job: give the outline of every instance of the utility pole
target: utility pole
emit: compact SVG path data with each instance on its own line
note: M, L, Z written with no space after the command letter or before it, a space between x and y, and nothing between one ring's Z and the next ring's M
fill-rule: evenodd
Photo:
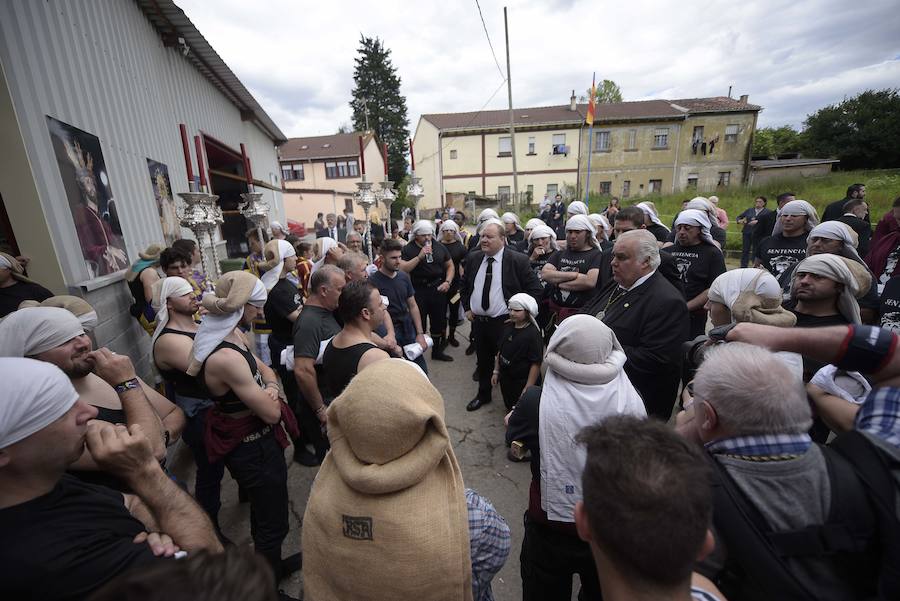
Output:
M509 43L507 16L507 7L504 7L504 21L506 49L507 79L509 114L509 128L511 140L512 165L513 179L513 197L517 206L519 202L517 176L516 150L514 118L512 94Z

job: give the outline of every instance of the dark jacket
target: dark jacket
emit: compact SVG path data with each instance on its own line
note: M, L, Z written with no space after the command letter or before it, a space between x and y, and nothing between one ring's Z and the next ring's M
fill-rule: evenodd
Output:
M678 290L680 294L684 297L684 285L673 256L669 253L665 252L660 252L660 265L657 271ZM606 288L613 279L611 263L612 257L612 249L605 252L601 258L601 263L596 286L598 292Z
M539 280L532 270L528 257L524 254L508 247L504 249L501 267L502 271L502 289L504 298L507 302L514 294L522 292L529 294L538 301L542 298L543 290ZM464 275L460 291L463 307L467 312L470 308L470 300L474 286L475 278L484 256L483 251L477 250L469 253L465 260Z
M346 230L338 227L337 232L338 237L337 240L339 242L346 242L346 237L347 233ZM330 237L329 233L327 228L316 231L316 239Z
M750 207L740 214L735 220L746 219L747 222L742 226L742 233L753 233L762 220L764 216L772 212L770 209L763 207L758 215L755 213L755 207ZM752 225L749 223L755 219L757 220L757 225Z
M858 252L863 258L867 255L869 250L872 234L872 230L870 222L850 214L846 214L839 217L837 220L846 224L858 234Z
M752 236L754 249L765 238L771 236L773 232L777 217L777 211L768 210L768 212L760 215Z
M642 397L649 414L665 420L669 418L675 399L681 374L682 345L689 337L689 317L685 299L658 271L639 287L626 293L613 303L608 303L611 295L617 292L618 286L614 281L595 296L580 312L593 315L605 311L602 321L613 330L622 346L627 358L625 372Z
M844 205L852 199L844 197L843 199L830 203L822 213L821 222L837 220L845 213L844 209ZM870 218L868 212L864 220L866 223L870 223Z

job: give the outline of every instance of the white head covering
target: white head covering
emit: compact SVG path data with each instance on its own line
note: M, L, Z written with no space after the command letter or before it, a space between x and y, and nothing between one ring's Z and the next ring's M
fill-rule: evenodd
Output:
M499 216L495 210L489 208L483 210L479 215L477 220L476 229L476 234L480 234L481 229L486 222L492 219L499 220L502 226Z
M598 238L602 233L602 239L609 240L609 235L612 230L610 223L606 217L600 214L594 213L587 216L595 226L597 230Z
M641 398L623 371L626 357L621 345L610 328L594 317L587 315L572 315L560 324L548 344L545 359L548 368L541 395L539 422L541 473L541 503L551 520L574 523L574 506L582 497L581 476L586 460L586 449L575 440L581 429L611 415L628 414L645 417L646 411Z
M415 222L413 226L411 231L412 235L424 235L429 234L434 235L435 230L434 225L431 221L427 220L420 220Z
M599 243L596 237L596 228L586 215L572 215L567 221L565 227L566 231L571 230L587 230L590 234L590 238L589 240L592 246L599 247Z
M20 309L10 314L0 322L0 357L24 357L33 356L57 347L85 333L83 327L77 317L66 309L42 306Z
M273 240L266 244L266 254L270 251L277 251L278 255L272 258L277 259L277 263L263 274L262 273L261 279L267 291L272 289L278 282L281 277L285 259L291 257L296 256L296 251L292 244L284 240Z
M546 225L544 221L538 218L532 218L527 221L525 225L525 230L532 230L540 225Z
M536 321L536 317L538 313L538 306L536 301L531 295L524 293L518 293L509 298L508 305L508 309L523 310L528 311L529 315L530 321L540 330Z
M690 209L694 209L702 211L706 213L711 224L718 224L718 218L716 208L707 198L698 196L687 203L682 210Z
M311 268L311 274L318 270L323 265L324 265L329 251L339 246L338 245L337 241L330 237L324 237L316 240L317 245L319 246L320 258L314 262Z
M821 223L812 228L809 233L809 238L816 237L842 241L844 245L844 250L850 258L854 258L860 262L864 262L857 251L858 243L858 235L850 226L840 221L833 220Z
M487 226L492 224L499 226L501 232L505 233L505 228L503 223L500 219L496 218L489 218L479 224L478 229L479 236L482 230Z
M192 293L193 289L190 283L186 280L177 276L170 276L157 281L153 285L153 293L152 306L156 313L156 326L152 338L152 344L161 335L162 331L166 326L169 319L167 304L166 302L168 298L181 296Z
M681 224L700 227L701 231L700 236L702 241L712 245L717 246L713 240L710 232L711 224L710 220L704 211L693 209L685 209L679 213L674 223L676 227Z
M570 203L567 208L567 214L570 216L579 215L588 216L588 210L587 206L584 202L575 200Z
M508 224L513 223L518 230L522 230L519 218L515 213L507 212L502 215L501 220L504 224Z
M267 298L267 292L263 282L248 272L237 271L227 273L216 282L216 294L204 297L202 305L211 311L204 315L194 339L192 350L192 360L187 371L188 375L197 375L204 362L220 343L232 332L239 322L243 314L245 304L252 304L258 307L263 307ZM222 300L227 309L220 309ZM234 306L236 310L226 310Z
M3 383L4 392L0 397L0 450L26 438L48 426L68 412L77 401L79 397L70 380L58 367L50 363L27 358L1 358L0 363L0 379Z
M807 215L807 220L805 226L807 232L813 229L819 222L817 211L808 201L798 199L787 203L777 212L778 217L773 229L773 235L780 235L784 229L780 219L781 215Z
M445 231L452 231L460 243L464 242L459 229L459 228L455 221L450 219L443 222L442 223L439 230L442 234Z
M634 205L641 209L644 213L650 217L652 222L663 227L668 231L670 231L659 219L657 214L655 210L649 205L645 202L641 202Z
M20 303L19 309L31 307L54 307L66 309L72 313L79 321L86 332L90 332L95 329L99 321L98 315L91 305L84 300L83 298L71 295L56 295L39 302L32 300L27 300Z
M529 241L547 237L551 238L551 246L554 250L558 250L557 237L555 231L547 225L539 225L532 230L529 237Z
M820 387L827 393L841 398L856 405L861 405L871 390L871 384L858 372L839 372L837 366L829 364L818 370L811 379L810 383Z
M843 290L838 300L838 311L853 324L861 324L860 311L857 300L867 293L871 285L871 276L865 266L851 259L828 253L808 257L800 262L795 269L791 289L792 297L795 292L798 275L802 273L813 273L843 284Z
M276 229L276 228L284 232L285 230L284 226L277 221L272 221L270 224L270 229Z
M731 312L732 322L748 322L781 327L792 327L796 322L796 316L781 306L782 298L782 290L775 277L765 270L752 268L743 268L728 271L717 277L709 288L708 295L709 300L725 305Z

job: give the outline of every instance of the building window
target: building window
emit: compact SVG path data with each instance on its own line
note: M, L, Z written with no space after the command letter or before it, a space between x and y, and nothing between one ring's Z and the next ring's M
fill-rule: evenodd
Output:
M668 136L669 128L656 128L654 131L654 148L667 148L668 144Z
M530 204L533 202L534 194L534 186L532 185L527 185L526 192L526 196L528 204Z
M699 177L697 173L689 173L687 179L687 187L696 189L698 185L698 181Z
M662 189L662 179L649 179L649 191L652 195L652 193L661 193Z
M704 126L694 126L693 131L692 138L692 142L703 142Z
M630 193L630 187L631 183L630 180L624 180L623 183L622 193L622 197L629 197Z
M611 181L602 181L599 185L599 193L602 195L611 195Z
M552 134L552 146L553 150L552 154L568 154L568 148L566 145L566 134Z
M510 196L510 186L498 186L498 200L504 201L508 201Z
M304 165L299 163L297 164L282 164L282 178L284 181L299 180L304 180Z
M511 156L511 137L507 136L503 137L498 137L498 156Z
M637 129L630 129L628 133L628 150L634 150L638 147L636 145L637 135Z
M458 153L457 155L457 150L453 149L451 149L450 152L450 159L457 159Z
M727 171L725 172L718 172L718 186L727 187L730 183L730 178L731 172Z
M595 141L594 152L610 151L610 131L600 131L595 134Z
M558 184L548 184L546 192L549 199L553 200L558 192Z
M529 135L528 140L528 155L534 155L536 154L535 149L535 137Z
M358 163L356 159L340 161L331 161L325 163L327 179L333 179L351 177L358 177L359 173L358 167Z
M737 142L738 135L739 131L739 126L736 124L726 125L725 131L724 142Z

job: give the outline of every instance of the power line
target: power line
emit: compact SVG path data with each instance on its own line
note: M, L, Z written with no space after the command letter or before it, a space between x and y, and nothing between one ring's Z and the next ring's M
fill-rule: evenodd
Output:
M476 5L484 30L488 43L496 65L501 76L505 81L506 77L500 65L493 47L483 16L478 0L475 0Z

